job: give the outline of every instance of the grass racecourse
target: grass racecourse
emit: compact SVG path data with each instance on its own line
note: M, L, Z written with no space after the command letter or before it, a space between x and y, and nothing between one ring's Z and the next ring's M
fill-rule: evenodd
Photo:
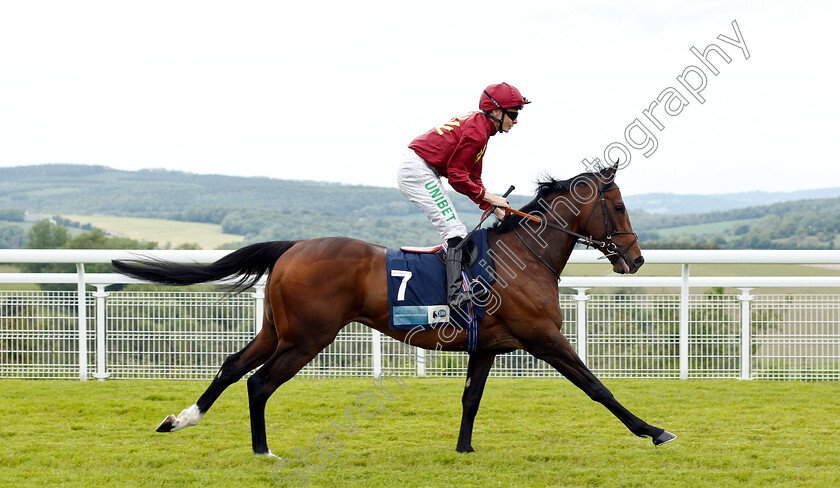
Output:
M199 486L269 487L278 485L320 487L675 487L761 487L840 486L840 382L809 382L634 380L604 380L619 400L645 420L678 434L678 439L659 448L629 433L613 416L563 379L490 379L477 420L473 442L475 454L455 453L463 379L404 377L404 389L386 377L393 400L362 394L376 390L371 379L296 379L279 388L267 407L269 445L277 455L293 458L303 452L312 466L296 460L279 466L277 460L252 456L245 382L232 385L198 426L168 435L153 432L166 413L176 413L193 403L208 384L202 381L109 381L103 382L0 380L0 486L28 487ZM367 419L355 409L358 399L370 402Z

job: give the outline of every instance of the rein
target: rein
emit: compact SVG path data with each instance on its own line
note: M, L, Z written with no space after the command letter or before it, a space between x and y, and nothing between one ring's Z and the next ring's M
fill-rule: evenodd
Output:
M553 223L547 220L543 222L543 220L538 217L520 211L512 208L504 208L503 210L506 215L513 214L536 223L543 223L548 227L561 231L576 237L578 243L586 245L587 248L592 247L597 247L602 248L608 245L608 244L602 241L596 240L591 236L585 236ZM483 221L489 213L495 209L495 207L489 207L483 214L481 220Z
M549 221L509 208L503 209L508 214L515 214L533 222L543 224L550 228L562 231L576 238L578 243L590 247L605 248L608 254L601 258L617 254L622 260L626 253L638 240L637 234L631 231L618 231L614 230L616 226L613 216L608 210L605 193L620 188L613 183L605 188L603 181L599 181L599 193L604 219L604 228L606 232L606 242L593 239L592 235L585 236ZM528 244L515 228L514 233L530 252L560 280L560 275L547 261ZM613 235L621 234L633 234L636 238L620 252L618 247L612 240ZM592 209L582 228L586 229L594 213L597 204Z
M537 223L543 223L548 227L564 232L577 238L578 243L586 245L587 248L592 247L603 247L607 246L607 243L595 239L591 236L585 236L553 223L547 220L544 222L538 217L510 208L505 208L504 210L506 214L514 214Z

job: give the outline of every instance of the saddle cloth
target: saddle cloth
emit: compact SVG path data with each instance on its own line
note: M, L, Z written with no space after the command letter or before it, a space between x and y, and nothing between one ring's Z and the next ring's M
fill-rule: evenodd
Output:
M467 303L462 311L450 311L447 302L445 266L438 254L408 252L389 248L386 254L386 268L388 287L389 325L392 330L410 330L418 327L429 328L449 322L460 327L474 327L484 317L484 307L477 303ZM492 283L490 261L487 257L488 246L486 229L480 229L473 234L472 257L466 256L464 261L473 263L469 270L469 277L488 285Z

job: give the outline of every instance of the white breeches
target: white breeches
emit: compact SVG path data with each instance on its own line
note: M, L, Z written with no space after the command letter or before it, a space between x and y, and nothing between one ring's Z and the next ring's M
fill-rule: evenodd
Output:
M402 193L418 206L435 227L444 241L454 237L464 237L468 234L465 225L461 222L446 190L441 183L441 179L433 167L420 157L413 150L408 149L403 158L397 173L398 186Z

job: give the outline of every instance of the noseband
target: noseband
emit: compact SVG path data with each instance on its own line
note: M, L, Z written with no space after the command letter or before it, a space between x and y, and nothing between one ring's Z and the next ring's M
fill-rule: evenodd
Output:
M605 258L616 255L623 260L625 253L639 240L637 234L631 231L617 231L614 219L607 207L606 196L607 192L620 188L612 182L606 188L603 181L599 179L599 194L604 220L604 228L606 232L605 241L595 240L590 233L588 237L544 219L542 221L547 227L561 231L577 238L577 243L585 245L587 249L591 247L605 249L606 253ZM547 267L560 279L560 274L539 254L527 243L515 228L514 233L532 254ZM612 241L613 235L630 234L634 235L634 240L622 250ZM587 228L596 208L594 204L584 225L583 230Z

